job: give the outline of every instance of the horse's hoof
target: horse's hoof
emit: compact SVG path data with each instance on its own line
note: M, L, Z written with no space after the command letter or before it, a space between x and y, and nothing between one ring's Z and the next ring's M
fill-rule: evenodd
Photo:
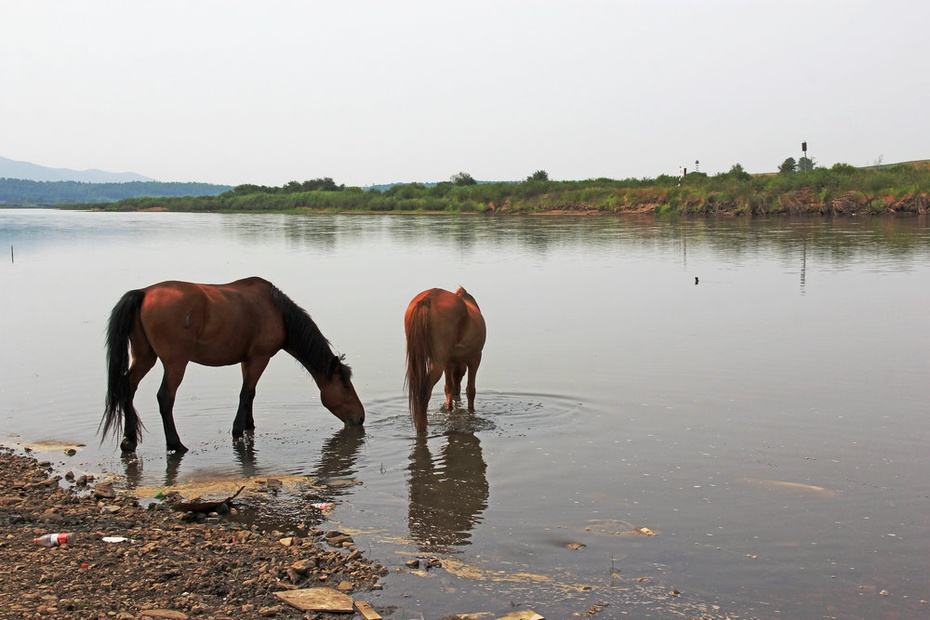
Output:
M233 438L233 444L238 445L251 446L254 442L254 433L248 430L236 436L234 433Z
M246 436L250 436L254 434L255 426L246 426L248 427L238 428L234 427L232 430L232 436L234 440L239 440Z
M189 450L183 445L179 444L178 446L171 447L170 445L167 449L167 452L169 455L180 456L186 453Z
M121 450L124 455L130 455L135 454L137 446L138 445L134 442L123 440L120 445Z

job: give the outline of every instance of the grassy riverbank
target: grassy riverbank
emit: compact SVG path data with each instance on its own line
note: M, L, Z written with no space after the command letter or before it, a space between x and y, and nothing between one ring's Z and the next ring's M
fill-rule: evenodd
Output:
M243 185L217 196L166 198L134 198L106 204L68 205L68 208L95 208L116 211L160 210L191 212L425 212L511 214L574 213L610 214L633 213L727 215L811 214L817 215L926 213L930 204L930 160L879 167L858 168L845 164L803 172L785 172L763 175L749 175L737 163L730 171L712 176L695 171L680 177L665 175L650 179L596 179L581 181L552 181L541 171L521 182L476 183L469 175L456 175L452 181L428 185L413 183L395 185L383 191L338 185L328 178L276 187Z

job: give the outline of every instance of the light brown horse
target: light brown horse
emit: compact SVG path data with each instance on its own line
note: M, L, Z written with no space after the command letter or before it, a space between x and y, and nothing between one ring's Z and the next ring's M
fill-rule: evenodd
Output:
M107 333L108 386L104 416L101 423L103 437L113 430L119 438L120 424L124 424L121 448L124 453L134 453L142 434L142 425L132 401L140 382L160 358L165 372L157 396L168 451L179 454L188 451L179 438L173 418L175 396L189 362L210 366L241 364L243 380L232 435L237 440L254 430L253 405L257 382L272 357L282 349L298 360L308 371L319 388L322 404L345 424L360 425L365 421L364 408L351 382L351 369L331 350L330 345L309 315L275 286L261 278L253 277L222 285L213 285L168 281L125 293L111 313Z
M410 408L417 433L425 433L427 425L427 410L432 389L445 373L445 410L451 410L453 399L460 399L462 377L468 372L468 382L466 391L468 411L473 412L476 391L475 380L486 338L485 321L474 298L461 287L454 293L438 288L429 289L417 295L409 304L405 314L404 324L407 342L406 357L407 364L406 383Z

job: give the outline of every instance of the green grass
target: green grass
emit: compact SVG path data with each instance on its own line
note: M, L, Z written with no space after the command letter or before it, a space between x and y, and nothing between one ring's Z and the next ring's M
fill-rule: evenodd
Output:
M280 188L241 186L217 196L170 198L133 198L110 203L71 205L62 208L94 208L115 211L162 210L192 212L267 212L300 213L304 212L411 213L428 212L506 214L564 212L639 213L753 216L809 214L880 214L925 213L930 202L930 159L900 164L857 168L844 164L803 173L750 175L735 166L730 172L711 176L694 172L681 179L665 175L652 179L595 179L583 181L552 181L535 179L516 183L488 183L468 185L441 183L431 187L415 183L394 186L385 191L338 186L331 182L322 189L304 190L315 183L291 183Z

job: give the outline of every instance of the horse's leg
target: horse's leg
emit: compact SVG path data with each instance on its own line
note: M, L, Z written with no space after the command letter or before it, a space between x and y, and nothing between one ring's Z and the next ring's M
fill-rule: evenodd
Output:
M139 435L139 418L134 408L133 400L138 387L141 381L154 366L158 358L147 343L141 344L135 344L132 349L133 357L128 373L130 388L130 394L128 406L128 410L124 416L123 438L120 444L122 453L135 453L137 446L137 439Z
M157 393L157 398L164 429L167 451L177 454L184 454L188 449L182 444L177 432L173 417L173 408L177 390L183 378L187 361L167 363L163 358L164 374L162 383Z
M476 393L476 374L481 361L481 355L480 351L468 366L468 381L466 389L467 404L469 413L474 412L474 404Z
M270 361L270 357L260 357L241 362L243 381L239 397L239 404L232 430L233 440L241 440L245 433L253 431L255 427L253 415L253 403L256 392L257 382Z
M461 401L461 383L466 370L465 364L458 364L450 363L446 365L445 374L445 391L446 399L445 410L452 411L452 404L453 400Z
M454 398L457 400L461 400L461 390L462 380L466 373L467 368L466 364L458 364L455 369L454 380Z
M452 403L455 393L454 376L455 368L454 364L450 363L446 365L444 372L444 386L445 402L443 408L444 411L452 411Z
M422 405L422 410L419 405L414 413L414 421L415 427L418 433L426 432L427 422L428 397L437 383L443 377L444 366L435 363L431 360L424 387L424 392L427 396Z

